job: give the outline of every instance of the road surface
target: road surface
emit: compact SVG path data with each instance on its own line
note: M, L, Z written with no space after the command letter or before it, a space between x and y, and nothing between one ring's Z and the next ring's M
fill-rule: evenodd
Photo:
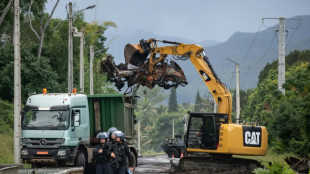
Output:
M168 158L167 155L163 155L161 156L151 156L138 158L138 166L135 170L135 173L144 174L161 173L161 174L168 173L169 173L169 169L171 168L170 160L172 160L174 164L178 164L179 160L178 158Z

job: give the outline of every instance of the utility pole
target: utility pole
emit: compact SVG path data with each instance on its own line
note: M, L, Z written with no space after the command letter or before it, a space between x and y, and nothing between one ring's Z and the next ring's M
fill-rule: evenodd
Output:
M285 82L285 48L286 50L285 45L286 32L288 32L289 31L285 30L285 21L288 20L297 20L299 21L299 25L298 28L294 28L294 29L298 29L300 25L301 21L301 19L288 19L284 17L279 17L281 18L262 18L262 22L263 21L266 19L279 20L279 30L275 30L279 32L278 52L278 89L284 96L285 92L285 89L282 87Z
M280 90L284 96L285 92L285 88L284 90L282 86L285 82L285 35L286 37L285 30L285 19L284 17L280 17L279 20L279 48L278 65L278 90Z
M80 37L80 87L81 93L84 93L84 31L82 28L81 32L76 32L74 33L74 37Z
M18 165L20 165L20 149L21 123L20 119L21 109L21 81L20 62L21 58L20 51L20 7L19 0L15 0L14 3L14 55L14 163Z
M240 71L239 69L239 65L237 62L236 67L236 120L237 118L236 123L239 124L240 122L240 88L239 75Z
M216 99L212 99L213 103L213 113L217 113L217 110L218 106L215 100Z
M68 48L69 56L70 68L68 64L68 73L68 92L73 89L73 41L72 33L74 33L74 37L80 37L80 87L81 93L84 93L84 31L85 30L81 29L81 32L78 32L76 27L73 27L73 19L72 8L72 4L70 1L69 6L69 50ZM92 9L96 7L96 5L91 5L93 6L89 6L84 9L74 12L76 13L82 12L85 10ZM73 32L73 29L77 31ZM69 82L69 78L70 76L70 80ZM69 87L70 84L71 87ZM70 38L71 36L71 40ZM71 60L72 60L71 62L70 61Z
M141 153L140 145L141 143L141 137L140 124L140 119L138 119L138 152Z
M90 45L90 95L93 95L93 67L94 53L93 45Z
M72 2L69 2L69 8L68 21L69 25L68 34L68 93L72 93L73 85L73 32L72 28L73 29L72 25L73 21L72 8Z
M236 66L236 123L239 124L240 122L240 81L239 74L240 72L239 67L239 63L238 63L234 61L229 58L227 58L229 61L233 62Z
M184 119L184 136L186 134L187 126L187 119L185 114Z
M174 138L174 119L173 117L172 130L172 138Z

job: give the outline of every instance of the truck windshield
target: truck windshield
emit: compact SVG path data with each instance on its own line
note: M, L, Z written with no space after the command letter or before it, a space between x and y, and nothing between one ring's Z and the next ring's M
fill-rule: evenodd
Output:
M68 121L69 121L68 117L69 113L69 111L52 111L46 110L48 111L36 110L26 110L23 115L22 125L23 129L34 130L63 130L67 129L69 125Z

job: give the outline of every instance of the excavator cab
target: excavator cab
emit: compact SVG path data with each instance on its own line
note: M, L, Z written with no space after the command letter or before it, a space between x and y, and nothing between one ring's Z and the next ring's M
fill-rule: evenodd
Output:
M189 115L190 115L188 125L187 133L185 137L185 142L186 148L201 149L206 149L215 150L218 148L219 142L219 133L220 127L222 123L228 123L228 118L227 114L209 113L198 113L190 112Z

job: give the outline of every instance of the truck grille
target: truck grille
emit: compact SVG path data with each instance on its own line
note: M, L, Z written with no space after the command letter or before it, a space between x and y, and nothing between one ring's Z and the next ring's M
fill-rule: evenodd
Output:
M23 138L22 141L27 147L28 148L58 148L64 143L65 139L59 138Z

